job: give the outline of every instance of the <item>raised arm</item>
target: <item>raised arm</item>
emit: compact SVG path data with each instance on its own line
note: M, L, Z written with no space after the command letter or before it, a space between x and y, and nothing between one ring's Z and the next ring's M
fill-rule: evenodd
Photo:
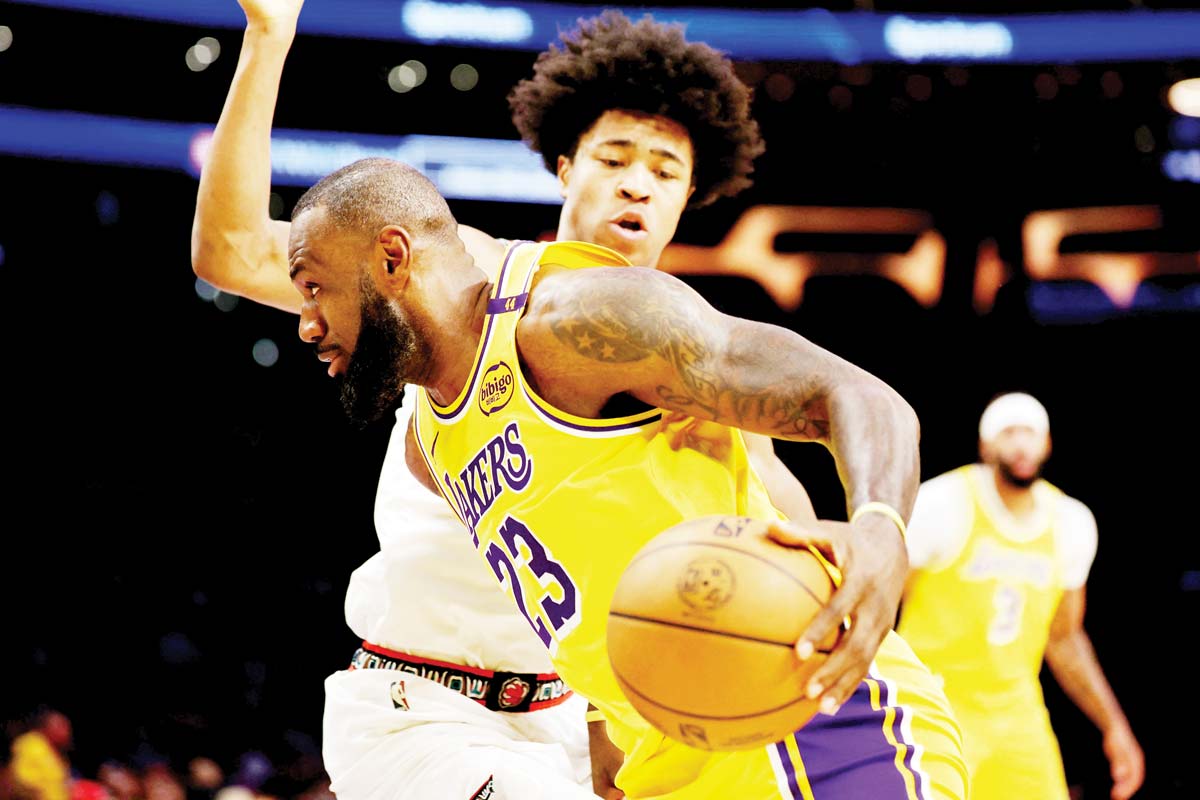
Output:
M303 0L239 0L247 19L239 61L202 170L193 225L191 253L193 269L197 275L224 291L297 314L302 301L288 277L287 246L291 223L270 219L270 133L285 59L293 41ZM487 272L503 257L503 245L486 233L461 225L458 232L477 263Z
M832 451L851 512L873 502L889 505L905 521L910 515L919 482L918 425L914 411L892 388L863 370L785 329L722 315L678 279L652 270L598 268L546 274L539 282L517 336L522 355L546 399L578 414L595 414L610 396L625 391L651 404L772 437L823 443ZM894 624L909 564L899 528L886 513L853 514L853 522L796 522L774 526L773 536L783 544L811 544L822 549L840 567L843 580L831 601L806 629L795 649L803 660L849 616L852 628L813 676L807 691L830 714L849 697L866 673L884 637Z
M289 223L269 219L270 178L270 134L283 66L295 34L297 19L304 0L239 0L248 18L237 68L202 171L192 232L192 266L197 275L222 290L298 314L301 298L289 281L286 255Z

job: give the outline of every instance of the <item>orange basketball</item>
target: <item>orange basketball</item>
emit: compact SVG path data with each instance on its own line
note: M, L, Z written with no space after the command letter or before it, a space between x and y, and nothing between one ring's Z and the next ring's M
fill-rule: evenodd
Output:
M817 710L817 703L805 696L807 681L836 641L836 633L803 663L793 649L808 623L828 601L834 588L823 561L806 548L787 548L766 538L767 522L742 517L714 516L685 521L656 536L635 555L620 579L611 604L607 631L610 663L628 700L647 721L671 738L703 750L746 750L776 742L803 726Z

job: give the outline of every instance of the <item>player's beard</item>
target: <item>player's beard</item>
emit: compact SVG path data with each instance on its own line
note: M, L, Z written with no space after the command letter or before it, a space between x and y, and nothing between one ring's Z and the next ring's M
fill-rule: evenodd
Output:
M1030 477L1021 477L1014 475L1009 465L1003 461L997 461L997 469L1002 479L1007 483L1018 488L1028 488L1040 478L1042 470L1040 465Z
M341 404L350 421L361 427L374 423L393 410L402 400L405 384L424 371L429 361L430 349L426 338L422 336L410 318L379 294L369 280L364 280L362 287L361 319L359 335L341 389Z

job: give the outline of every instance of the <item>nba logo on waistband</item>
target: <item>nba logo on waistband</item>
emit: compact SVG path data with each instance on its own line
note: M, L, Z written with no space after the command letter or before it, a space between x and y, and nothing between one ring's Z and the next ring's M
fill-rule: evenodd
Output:
M406 698L405 686L403 681L399 681L391 683L390 692L390 697L396 709L410 710L409 704Z

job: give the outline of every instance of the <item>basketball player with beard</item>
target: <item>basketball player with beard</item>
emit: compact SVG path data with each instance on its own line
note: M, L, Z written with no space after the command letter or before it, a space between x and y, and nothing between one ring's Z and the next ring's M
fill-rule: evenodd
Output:
M838 542L885 542L901 538L919 483L917 416L902 398L877 378L785 329L721 314L680 281L656 270L633 266L616 251L583 242L512 243L494 280L473 261L458 233L458 224L433 185L411 167L386 159L364 159L330 174L305 193L293 210L288 249L291 278L302 303L298 334L331 359L331 373L345 377L350 415L379 416L414 383L415 409L405 452L413 476L446 497L481 561L546 648L558 676L601 711L611 740L626 755L614 784L629 800L710 800L714 798L814 800L965 800L967 793L960 734L936 679L894 632L851 654L868 662L865 677L852 670L829 687L808 685L808 696L832 699L802 728L768 747L720 753L684 746L651 727L625 699L606 655L606 617L613 590L626 565L647 541L680 521L715 514L740 514L771 522L771 535L784 544L812 543L837 562ZM849 521L787 522L769 497L738 428L773 437L822 442L833 455L848 503ZM849 583L843 581L824 611L838 608Z
M1040 477L1051 450L1048 414L1041 403L1026 393L1011 393L999 396L984 410L979 427L981 461L930 479L920 489L907 535L911 572L898 631L930 669L944 679L944 688L962 729L973 800L1067 800L1068 792L1061 757L1040 688L1039 673L1044 658L1063 689L1100 729L1113 780L1112 800L1127 800L1141 785L1144 774L1143 753L1102 671L1083 625L1086 580L1097 546L1097 527L1090 509Z

